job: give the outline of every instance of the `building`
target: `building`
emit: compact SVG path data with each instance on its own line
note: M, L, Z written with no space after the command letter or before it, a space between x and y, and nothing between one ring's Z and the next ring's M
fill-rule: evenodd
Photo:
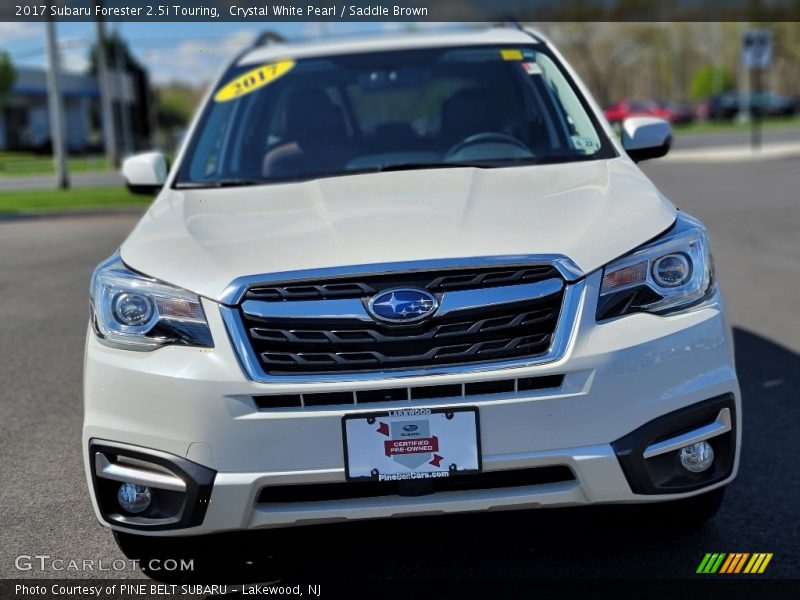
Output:
M15 82L0 109L0 150L50 150L50 125L47 92L47 72L43 69L17 66ZM98 79L91 75L61 72L60 81L65 113L66 144L69 152L85 152L102 147L100 133L100 97ZM113 72L108 75L111 91L116 108L117 131L124 131L120 108L120 100L127 109L128 116L133 110L136 96L132 79L129 74L119 75ZM125 147L124 139L121 145Z

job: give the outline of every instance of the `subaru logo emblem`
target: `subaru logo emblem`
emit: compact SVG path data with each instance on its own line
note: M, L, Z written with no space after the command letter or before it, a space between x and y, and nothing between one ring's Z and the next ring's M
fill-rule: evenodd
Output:
M403 431L411 433L411 432L415 432L418 428L418 426L413 424L407 424L409 425L405 425L402 427Z
M438 308L438 302L435 296L425 290L410 288L399 288L384 291L374 296L369 300L367 308L369 312L375 319L392 323L407 323L419 321L432 315Z

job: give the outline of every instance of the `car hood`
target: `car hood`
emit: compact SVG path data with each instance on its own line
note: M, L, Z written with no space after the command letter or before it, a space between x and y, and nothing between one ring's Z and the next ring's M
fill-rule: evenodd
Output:
M633 163L620 158L613 160L489 169L471 168L433 169L352 175L297 182L235 188L163 191L121 247L122 259L135 270L218 301L226 288L237 277L319 268L446 258L542 254L558 254L569 258L587 274L663 232L675 221L675 209Z

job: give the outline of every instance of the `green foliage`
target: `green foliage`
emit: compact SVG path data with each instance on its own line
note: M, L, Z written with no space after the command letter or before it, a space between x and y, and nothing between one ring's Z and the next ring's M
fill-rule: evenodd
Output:
M157 111L156 116L158 127L164 130L174 129L186 126L190 120L198 102L198 91L190 86L176 83L160 88L157 93Z
M153 197L130 194L122 185L113 187L77 188L64 191L51 189L14 191L6 189L0 196L0 214L7 213L22 213L56 211L63 211L109 207L114 206L143 206L152 201Z
M120 65L124 71L130 72L142 69L142 67L132 53L127 43L115 30L105 36L106 60L110 69L114 69ZM95 42L89 49L89 73L96 74L98 70L97 46Z
M690 91L691 97L696 100L704 99L716 94L733 90L734 86L734 78L728 70L709 65L702 67L695 73L691 82Z
M0 177L27 176L53 173L54 168L52 157L45 155L39 155L29 152L12 152L0 151ZM69 172L75 172L100 171L108 169L105 159L101 157L82 156L80 157L70 157L68 161Z
M15 81L16 75L15 69L7 52L0 50L0 105L2 105L5 97Z

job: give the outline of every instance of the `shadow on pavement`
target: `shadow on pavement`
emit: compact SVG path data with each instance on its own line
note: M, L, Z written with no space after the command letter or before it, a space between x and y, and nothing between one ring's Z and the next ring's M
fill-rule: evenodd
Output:
M767 577L799 577L796 559L800 550L795 520L800 487L795 466L800 448L800 406L797 400L800 375L800 356L752 332L737 329L734 333L744 406L744 445L738 480L731 485L720 513L701 530L693 532L668 527L626 506L613 506L490 513L359 522L261 532L256 535L220 537L219 551L198 576L207 583L253 583L273 581L314 581L338 579L480 579L507 580L533 578L692 578L705 552L775 552Z

